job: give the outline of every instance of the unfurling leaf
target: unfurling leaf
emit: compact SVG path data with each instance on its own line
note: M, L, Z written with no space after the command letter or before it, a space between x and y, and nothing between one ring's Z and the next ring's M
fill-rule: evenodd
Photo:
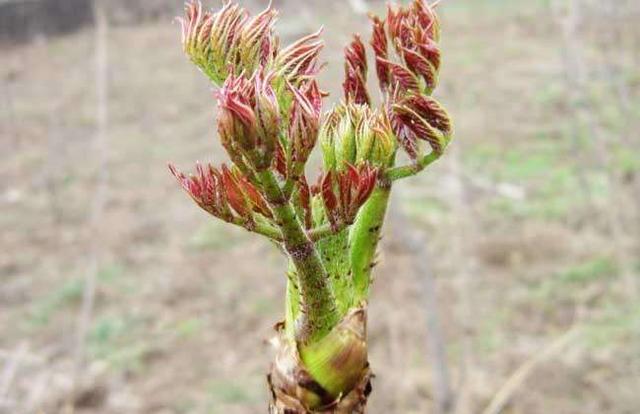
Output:
M169 164L168 168L183 188L201 208L213 215L226 221L231 221L233 218L233 214L229 208L223 182L222 175L218 170L211 166L204 167L199 163L196 168L196 175L191 175L187 176L183 173L177 170L174 165Z
M385 22L376 16L372 16L373 28L372 32L371 45L373 49L376 60L376 71L381 91L387 90L391 81L391 75L388 66L382 62L388 60L388 42L385 27Z
M434 99L428 96L422 95L414 95L401 99L393 105L392 110L401 134L406 134L410 136L410 140L420 139L428 142L434 151L438 153L442 153L449 142L452 132L452 126L450 118L445 109Z
M253 214L259 214L266 218L271 218L272 214L264 198L257 188L236 168L230 169L225 165L219 170L211 165L205 167L198 163L196 169L196 174L188 176L177 170L174 165L169 164L169 168L183 188L202 209L217 217L230 222L236 219L250 227L253 222Z
M273 77L273 73L267 73L261 68L254 73L252 80L241 76L229 76L221 89L217 92L218 104L221 110L218 119L218 129L221 141L234 163L239 164L235 161L243 157L255 170L260 171L270 167L274 156L280 128L280 111L277 98L271 84Z
M345 80L343 84L345 99L350 103L370 105L370 100L367 89L367 64L365 47L359 36L354 35L354 39L345 49Z
M316 142L320 125L320 121L322 106L322 95L315 80L306 84L302 88L298 88L289 83L288 86L294 97L291 112L289 131L289 140L292 147L292 155L293 161L299 164L305 164Z
M330 112L324 123L319 135L323 153L325 170L345 170L349 164L357 164L368 163L374 167L387 168L390 164L396 149L394 135L386 115L365 105L356 105L351 103L338 105Z
M439 25L437 17L432 7L424 0L415 0L410 6L394 8L389 5L385 21L376 16L372 16L373 28L371 43L376 57L376 68L381 89L386 92L390 87L392 92L399 88L403 92L414 92L419 93L432 91L436 87L440 65L440 52L437 45L439 38ZM388 55L387 36L385 25L392 44L401 62L396 62Z
M291 83L296 84L303 80L309 79L319 70L318 57L319 53L324 45L320 37L322 30L321 28L318 32L305 36L279 52L275 60L275 67L279 74L283 76Z
M378 170L372 167L368 164L363 164L357 167L349 164L345 170L337 172L329 171L321 178L320 192L327 216L332 226L336 228L342 223L351 224L354 220L359 209L364 204L371 194L375 186L378 174Z
M238 54L238 47L239 37L243 27L247 20L247 12L236 4L228 2L216 13L204 10L200 1L193 0L185 4L185 15L177 19L181 23L183 49L195 64L217 85L222 84L233 69L229 63L236 61Z

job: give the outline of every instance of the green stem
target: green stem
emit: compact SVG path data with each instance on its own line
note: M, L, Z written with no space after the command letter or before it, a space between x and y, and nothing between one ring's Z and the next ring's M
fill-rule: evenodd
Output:
M286 303L285 324L285 330L287 337L290 341L295 342L296 337L295 326L295 322L298 315L299 315L300 301L299 291L297 287L297 282L298 278L295 267L290 260L288 264L287 275L286 297L285 301Z
M441 154L437 152L433 151L432 152L418 160L413 164L392 168L386 171L385 174L386 178L390 181L393 181L415 175L423 170L428 166L440 158Z
M308 237L291 204L284 196L277 180L272 172L268 170L257 173L264 193L282 233L284 247L294 265L298 279L297 282L301 299L301 323L296 328L296 338L304 343L309 343L319 340L335 326L339 319L334 296L327 275L317 251L312 241Z
M329 223L326 223L318 227L316 227L308 231L309 236L312 241L317 241L336 234L341 232L342 230L346 228L348 224L344 221L340 221L337 226L333 226Z
M236 225L244 228L248 231L262 235L268 238L278 242L282 242L282 235L279 229L274 227L267 223L254 221L253 223L247 224L246 220L240 217L234 217L231 222Z
M304 171L305 163L294 163L291 168L291 172L287 178L282 188L282 191L284 195L285 199L289 200L295 188L295 185L301 177Z
M368 298L371 272L374 262L377 248L389 200L391 189L391 183L388 181L381 181L373 192L369 199L360 210L353 226L350 230L350 258L353 275L354 295L354 303L356 304Z

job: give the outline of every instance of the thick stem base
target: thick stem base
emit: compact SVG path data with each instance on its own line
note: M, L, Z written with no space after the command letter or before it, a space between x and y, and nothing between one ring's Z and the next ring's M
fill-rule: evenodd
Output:
M316 344L299 349L300 345L288 338L281 325L272 343L276 349L276 355L268 379L273 398L270 407L270 414L309 414L313 413L338 414L364 413L369 393L371 392L371 380L372 376L367 359L366 324L366 307L353 308L328 335Z
M346 395L338 399L331 403L313 410L307 408L301 400L285 393L274 385L271 375L269 377L269 383L273 398L268 409L270 414L365 414L367 401L372 389L371 382L373 375L368 367L363 374L362 379L354 389ZM302 384L298 386L302 387Z

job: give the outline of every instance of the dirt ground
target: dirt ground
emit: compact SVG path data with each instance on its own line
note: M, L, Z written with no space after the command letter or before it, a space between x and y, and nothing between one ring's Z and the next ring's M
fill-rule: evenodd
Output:
M109 70L108 183L105 212L97 228L90 226L91 205L95 194L98 159L94 146L95 112L94 30L0 50L0 265L0 414L77 413L113 414L246 413L266 412L266 372L271 356L267 342L274 323L283 317L285 261L271 245L210 219L183 195L165 167L168 160L188 170L196 160L221 162L225 158L215 139L212 88L181 53L177 25L162 21L137 27L113 27L109 32ZM416 261L426 261L436 279L438 307L445 335L448 364L460 414L479 413L522 364L535 362L502 411L511 414L635 414L640 412L640 297L631 290L639 271L633 180L637 162L616 192L607 184L608 168L591 160L593 129L582 130L575 146L570 90L565 79L561 33L544 3L484 1L442 2L444 66L437 95L454 117L457 135L451 152L424 175L399 184L383 245L370 310L371 365L376 373L370 413L430 413L433 405L433 381L428 348L422 275L415 272ZM367 35L367 19L343 5L317 1L304 6L289 2L277 27L285 43L324 24L327 67L321 75L321 85L332 93L326 107L338 99L342 73L341 51L353 30ZM78 376L82 389L72 396L77 321L85 278L95 245L99 247L96 307L88 334L86 367ZM407 226L421 229L428 241L419 257L411 254L405 240ZM628 205L621 239L611 231L608 210L618 204ZM640 71L629 72L632 114L639 114ZM619 130L620 115L606 102L603 125ZM626 129L634 142L629 159L637 159L637 121ZM577 332L555 353L548 347L568 332ZM584 170L589 191L580 182ZM598 58L587 48L587 59Z

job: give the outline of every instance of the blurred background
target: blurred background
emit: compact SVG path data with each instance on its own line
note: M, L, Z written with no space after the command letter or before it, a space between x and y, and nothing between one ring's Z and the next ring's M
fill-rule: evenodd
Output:
M371 362L376 375L370 413L479 413L638 414L640 409L640 5L636 0L444 0L438 7L442 18L444 63L437 96L455 118L456 136L448 154L425 174L399 183L385 233L370 311ZM0 413L20 414L59 413L265 413L267 396L265 376L271 356L267 343L274 323L283 317L285 261L268 243L208 218L182 193L166 169L167 160L188 171L196 160L221 162L225 158L215 139L214 106L210 84L182 54L175 16L182 13L181 0L108 0L94 8L91 0L0 0ZM285 44L324 25L326 69L321 74L321 86L332 93L325 107L340 99L343 49L353 31L369 38L367 11L384 12L384 3L373 0L274 0L281 12L278 30ZM241 3L256 12L266 1L246 0Z

